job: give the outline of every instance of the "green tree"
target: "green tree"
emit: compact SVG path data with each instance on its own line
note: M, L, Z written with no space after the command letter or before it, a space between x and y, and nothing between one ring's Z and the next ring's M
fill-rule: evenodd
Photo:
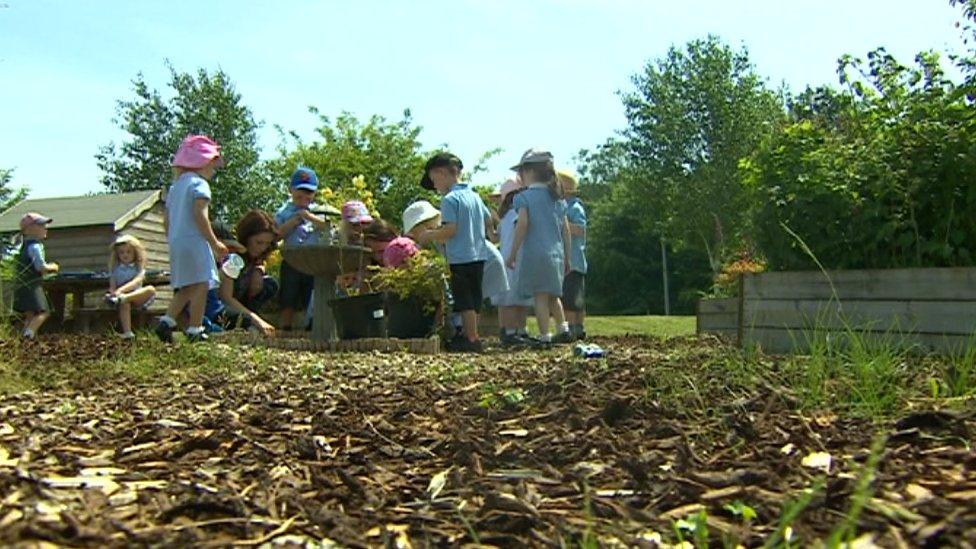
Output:
M306 143L293 133L294 149L283 148L279 158L269 163L273 179L278 182L279 193L283 196L290 173L298 166L308 166L319 175L323 198L337 206L341 200L354 197L364 199L384 218L397 221L406 205L419 198L432 198L431 194L420 187L419 182L427 154L423 153L418 138L421 128L414 124L409 110L405 110L400 121L391 122L376 114L364 122L345 111L333 119L321 114L317 108L310 107L310 112L318 118L317 139ZM352 180L361 175L363 179L357 184Z
M165 188L172 180L171 158L183 138L189 134L206 134L221 144L226 164L211 183L213 194L212 214L232 219L253 207L268 208L272 206L275 189L269 186L269 172L258 164L259 150L256 133L259 126L226 73L221 70L212 73L200 68L195 74L180 72L170 66L169 93L166 97L147 83L141 73L133 81L134 97L118 101L115 122L129 136L119 144L112 142L100 148L96 156L98 166L103 171L102 183L111 192Z
M748 239L751 196L741 180L738 168L739 161L750 154L763 139L777 130L785 117L781 96L767 88L764 80L756 73L745 48L736 51L711 36L705 39L691 41L682 49L672 47L664 57L646 65L643 71L632 78L635 89L622 94L628 125L621 135L634 198L646 204L658 225L656 230L678 246L701 249L708 254L713 270L717 270L725 251L741 246Z
M13 178L14 169L6 169L0 168L0 212L5 211L15 204L19 202L25 198L27 193L25 189L16 189L11 186Z

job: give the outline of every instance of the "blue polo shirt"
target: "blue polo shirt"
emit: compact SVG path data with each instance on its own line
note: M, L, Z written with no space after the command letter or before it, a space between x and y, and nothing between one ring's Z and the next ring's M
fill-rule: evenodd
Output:
M569 223L583 227L584 231L584 235L572 235L570 246L570 262L571 270L585 274L587 271L587 263L585 255L587 218L584 207L579 198L573 197L567 200L567 216Z
M457 231L453 237L446 242L445 256L449 264L463 264L486 260L484 243L486 239L485 228L485 220L490 215L480 196L465 183L456 183L443 198L441 202L441 211L442 223L451 223L456 225Z
M318 239L315 227L310 221L304 220L285 235L283 235L284 243L288 245L308 245L317 243ZM274 218L276 223L279 227L297 215L302 209L297 206L292 202L288 200L277 212Z

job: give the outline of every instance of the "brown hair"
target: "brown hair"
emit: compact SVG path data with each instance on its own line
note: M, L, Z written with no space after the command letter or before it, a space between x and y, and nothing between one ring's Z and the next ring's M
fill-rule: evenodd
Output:
M519 188L514 190L507 193L505 197L499 206L498 210L498 214L499 218L503 218L507 215L508 211L512 209L514 201L515 196L521 192L522 192L523 188Z
M363 240L372 240L380 242L389 242L398 237L397 231L391 224L382 219L376 218L373 222L367 225L363 229Z
M551 196L555 200L563 199L563 193L557 178L553 162L550 160L542 163L533 163L523 165L519 172L528 172L532 174L530 177L522 177L526 184L535 183L543 183L547 185Z
M141 269L145 269L147 261L147 256L145 248L139 239L132 235L122 235L115 240L110 246L110 257L108 263L109 270L113 270L118 264L118 248L124 245L129 245L133 248L135 257L135 262Z
M277 233L275 229L276 225L271 215L262 210L253 209L247 212L238 222L235 228L235 232L237 236L237 240L246 248L248 244L248 240L255 235L266 232L271 233L274 237L269 247L262 253L260 257L254 258L257 262L263 262L276 247L277 241Z

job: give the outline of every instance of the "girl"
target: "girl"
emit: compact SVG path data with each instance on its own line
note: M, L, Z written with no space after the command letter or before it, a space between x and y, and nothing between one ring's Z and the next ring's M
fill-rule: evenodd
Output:
M256 312L277 294L279 286L275 279L266 275L264 265L267 258L275 248L277 237L275 221L269 213L259 210L250 210L238 222L235 229L238 239L223 242L230 247L238 242L245 265L237 278L233 279L221 270L218 294L222 306L216 314L211 313L210 320L224 328L240 327L258 330L266 335L274 334L274 327Z
M133 235L121 235L111 245L108 265L110 273L109 289L105 296L107 302L118 309L122 339L133 339L131 313L133 306L144 309L148 308L155 299L157 291L152 285L143 286L145 276L146 254L143 244Z
M527 342L526 322L528 310L532 300L520 297L518 291L517 268L513 269L506 266L510 290L491 296L493 304L498 307L499 323L501 330L500 338L503 346L523 345ZM510 179L503 184L499 192L499 207L498 214L500 218L498 231L500 251L503 257L509 257L514 243L515 230L518 214L513 206L514 199L523 189L519 183Z
M513 206L518 214L514 239L508 258L508 267L514 269L517 263L518 294L522 297L533 297L541 342L567 343L572 341L560 299L562 292L563 278L568 269L570 235L566 214L566 204L562 199L556 176L551 152L530 149L524 153L519 164L513 167L527 184L527 188L513 199ZM551 313L556 322L559 332L553 339L549 332L549 318Z
M360 201L347 201L343 206L341 212L341 221L339 230L340 242L344 245L363 245L363 228L373 222L373 218L369 213L364 203Z
M208 137L201 135L189 135L181 144L172 161L175 179L166 196L166 216L164 220L170 252L171 285L175 292L166 314L161 317L155 333L164 342L171 343L177 315L186 308L190 311L186 331L187 339L192 342L207 340L202 324L210 282L218 281L216 262L223 259L228 253L227 247L216 238L208 217L211 192L208 180L212 179L218 167L223 165L219 145Z

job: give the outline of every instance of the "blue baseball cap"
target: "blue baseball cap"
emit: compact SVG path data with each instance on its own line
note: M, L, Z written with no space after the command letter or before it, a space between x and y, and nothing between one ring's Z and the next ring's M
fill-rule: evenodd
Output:
M316 191L318 186L318 178L314 171L308 168L303 167L297 169L292 175L290 179L290 188L297 189L312 191Z

